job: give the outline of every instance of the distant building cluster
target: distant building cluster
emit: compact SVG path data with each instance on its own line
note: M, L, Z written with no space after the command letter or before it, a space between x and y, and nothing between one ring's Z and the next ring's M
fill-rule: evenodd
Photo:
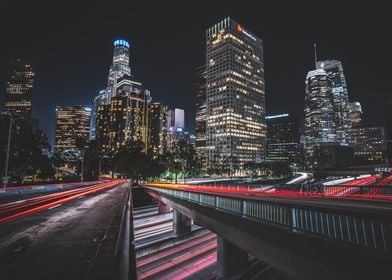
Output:
M190 134L185 132L184 110L178 108L171 110L165 105L160 103L153 103L150 91L143 87L142 83L132 75L129 60L129 56L130 44L125 40L116 40L114 43L114 51L112 64L109 70L108 80L106 89L100 91L98 95L94 100L93 112L93 129L92 138L98 142L104 155L109 156L117 151L130 141L139 141L143 143L145 151L155 157L162 155L167 151L172 149L172 145L181 138L180 134Z
M305 82L305 125L304 129L305 141L305 162L307 167L313 169L325 169L342 168L354 165L364 165L382 164L386 163L386 141L384 127L378 126L364 125L362 121L362 108L360 102L349 102L348 91L342 64L339 60L318 61L316 56L316 69L308 72Z
M315 66L305 76L304 107L304 132L300 134L300 121L296 113L284 113L266 116L263 41L239 23L228 17L206 30L206 47L205 64L195 69L196 117L195 136L186 130L184 110L153 101L150 91L133 75L130 65L130 43L122 38L114 41L112 62L110 66L106 85L94 99L92 107L77 106L56 106L54 151L66 157L77 152L80 138L85 142L92 139L98 143L103 155L109 157L130 141L138 141L144 144L144 151L156 158L174 149L175 143L182 139L194 146L205 171L221 164L239 165L239 173L244 163L285 162L297 167L314 170L341 168L356 165L379 165L392 162L392 101L385 105L385 126L369 125L363 118L363 109L360 103L349 99L349 93L342 62L338 60L318 60L315 52ZM38 120L32 119L32 102L35 73L33 64L27 60L15 59L9 64L4 107L5 112L28 120L38 128Z

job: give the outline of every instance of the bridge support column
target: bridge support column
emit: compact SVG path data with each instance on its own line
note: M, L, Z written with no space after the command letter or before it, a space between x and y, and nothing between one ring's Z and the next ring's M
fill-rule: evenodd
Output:
M159 214L161 214L168 213L170 211L170 207L161 202L159 202L158 209Z
M176 237L180 237L189 234L191 231L191 219L182 214L178 211L177 210L173 210L173 228L174 236Z
M217 279L237 279L240 274L245 270L248 264L248 253L242 250L221 237L219 235L217 238L217 262L218 266L217 273Z

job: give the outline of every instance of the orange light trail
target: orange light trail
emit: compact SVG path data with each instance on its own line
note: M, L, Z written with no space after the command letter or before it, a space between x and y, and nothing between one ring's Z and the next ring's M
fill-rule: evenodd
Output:
M107 182L89 187L85 188L82 190L75 190L75 192L67 191L66 194L60 193L56 193L57 196L53 196L49 198L45 197L44 199L40 200L39 199L33 202L18 206L5 209L2 210L2 214L16 211L21 210L21 211L0 218L0 224L8 221L28 215L40 212L55 206L74 200L83 196L87 195L110 188L111 188L124 182L124 180L114 180L116 181Z

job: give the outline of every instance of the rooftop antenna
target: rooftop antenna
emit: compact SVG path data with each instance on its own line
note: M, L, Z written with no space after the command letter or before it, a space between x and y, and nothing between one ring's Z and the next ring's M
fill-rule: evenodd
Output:
M317 45L318 44L314 43L314 53L315 65L315 69L317 69Z

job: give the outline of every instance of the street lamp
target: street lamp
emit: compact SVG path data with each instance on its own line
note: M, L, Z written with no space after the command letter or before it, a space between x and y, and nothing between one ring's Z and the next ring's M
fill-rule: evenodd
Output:
M85 181L84 180L84 157L85 153L84 149L82 149L80 150L81 164L81 182Z

